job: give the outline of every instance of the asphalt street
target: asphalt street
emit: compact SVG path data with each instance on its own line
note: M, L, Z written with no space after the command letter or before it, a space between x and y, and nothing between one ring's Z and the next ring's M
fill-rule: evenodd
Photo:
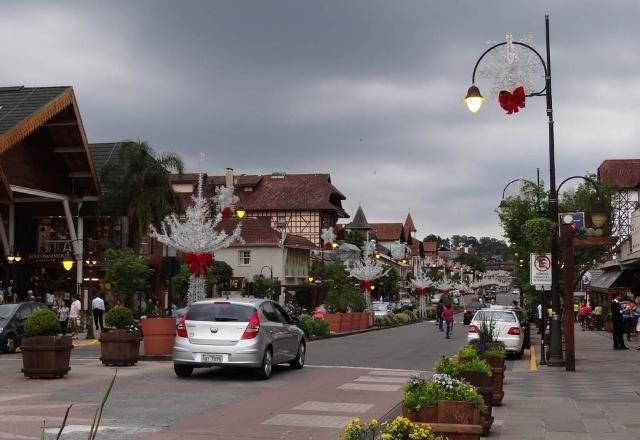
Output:
M119 368L114 388L104 411L99 439L146 439L161 440L179 437L193 439L223 439L336 440L343 425L356 416L366 419L382 416L401 400L402 385L411 374L430 371L439 356L453 354L466 339L466 327L456 322L452 339L446 339L431 321L404 326L309 342L306 368L292 371L288 366L277 367L270 381L257 381L246 370L198 369L190 379L179 379L174 375L171 362L140 361L136 366ZM28 380L21 375L21 354L0 355L0 439L39 439L40 429L46 419L47 438L54 438L66 408L73 403L62 439L85 439L98 403L116 368L102 366L99 360L99 345L89 345L74 350L69 375L63 379L47 380ZM505 294L504 301L512 299Z

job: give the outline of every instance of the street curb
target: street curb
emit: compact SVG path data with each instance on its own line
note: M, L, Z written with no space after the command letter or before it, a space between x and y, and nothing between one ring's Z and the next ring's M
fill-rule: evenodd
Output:
M324 336L319 336L309 337L305 339L308 341L313 341L327 339L336 338L365 333L395 328L402 327L410 325L419 324L425 322L436 322L434 321L422 320L424 321L417 321L405 324L399 325L388 326L378 327L374 326L368 329L359 330L355 331L348 332L334 333Z

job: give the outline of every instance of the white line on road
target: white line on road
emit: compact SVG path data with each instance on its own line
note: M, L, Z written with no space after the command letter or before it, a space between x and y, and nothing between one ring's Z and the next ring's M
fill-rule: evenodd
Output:
M345 425L351 421L353 417L341 416L326 416L310 415L306 414L302 415L296 414L279 414L261 423L263 424L287 426L309 427L332 428L342 429Z
M293 410L302 411L336 412L357 413L364 413L371 409L374 405L365 403L354 403L307 401L291 409Z

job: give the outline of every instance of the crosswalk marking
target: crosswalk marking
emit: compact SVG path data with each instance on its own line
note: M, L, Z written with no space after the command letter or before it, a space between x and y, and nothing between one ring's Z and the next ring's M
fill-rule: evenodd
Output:
M338 387L338 389L345 390L356 390L371 391L392 392L399 391L402 387L402 385L379 384L365 383L347 383Z
M291 426L306 427L329 428L341 429L352 420L352 417L346 416L311 415L307 414L286 414L279 414L261 423L263 424L272 425Z
M373 404L355 403L331 402L308 401L293 408L291 410L306 411L333 412L360 413L364 413L371 409L374 405Z
M392 377L382 376L361 376L353 380L356 382L366 382L389 383L405 383L407 378L402 377L398 377L390 376Z

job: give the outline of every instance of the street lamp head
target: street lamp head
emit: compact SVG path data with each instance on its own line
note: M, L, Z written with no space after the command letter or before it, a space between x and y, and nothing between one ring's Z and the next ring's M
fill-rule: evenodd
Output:
M66 253L62 262L63 268L68 271L72 269L73 267L74 261L72 256L68 253L67 254Z
M313 283L314 279L314 277L312 276L308 276L308 281L309 283Z
M238 207L235 211L235 214L237 218L242 219L244 218L246 214L246 210L242 207Z
M16 262L20 262L22 258L20 254L18 253L16 253L14 257L14 261Z
M500 203L498 207L498 210L499 214L505 214L508 208L508 204L503 198Z
M591 218L593 225L597 228L601 228L605 223L607 219L607 210L603 202L599 198L593 205L591 211Z
M485 98L481 94L477 86L473 85L468 89L467 95L462 99L466 104L468 108L471 112L476 113L480 108Z

